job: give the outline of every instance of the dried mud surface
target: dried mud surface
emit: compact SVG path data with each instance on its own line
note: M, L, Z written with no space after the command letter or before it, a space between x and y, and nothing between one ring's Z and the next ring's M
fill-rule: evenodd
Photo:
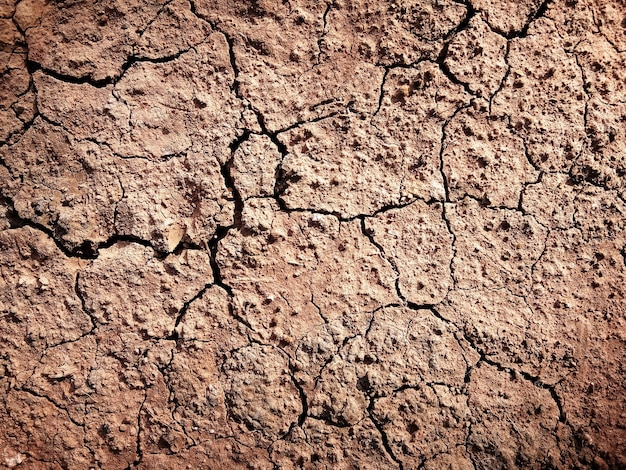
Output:
M427 0L423 2L224 0L72 1L0 0L0 466L39 469L176 469L180 468L317 469L605 469L626 467L626 10L624 0Z

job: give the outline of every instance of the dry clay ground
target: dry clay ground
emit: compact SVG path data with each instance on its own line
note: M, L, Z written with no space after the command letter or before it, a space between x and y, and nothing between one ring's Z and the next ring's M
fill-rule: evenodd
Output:
M2 0L0 4L0 388L0 465L32 469L230 469L367 469L626 468L626 231L626 5L623 0L331 1L84 1Z

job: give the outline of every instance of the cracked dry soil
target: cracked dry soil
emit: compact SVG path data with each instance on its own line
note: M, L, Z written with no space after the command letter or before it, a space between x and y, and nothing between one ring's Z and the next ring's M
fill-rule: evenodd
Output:
M36 469L291 469L373 469L626 468L626 5L623 0L440 0L376 2L361 0L214 0L82 1L0 0L0 466Z

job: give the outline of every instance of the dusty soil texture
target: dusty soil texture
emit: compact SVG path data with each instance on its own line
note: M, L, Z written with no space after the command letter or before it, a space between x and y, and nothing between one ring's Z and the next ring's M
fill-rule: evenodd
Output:
M429 0L419 2L348 0L0 0L0 467L32 469L626 469L626 3L622 0Z

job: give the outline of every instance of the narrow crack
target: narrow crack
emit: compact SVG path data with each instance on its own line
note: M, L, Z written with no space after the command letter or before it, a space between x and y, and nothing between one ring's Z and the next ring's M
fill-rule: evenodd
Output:
M164 251L153 245L150 240L146 240L134 235L124 234L115 234L101 242L97 242L87 239L70 249L62 240L64 233L57 229L56 231L42 224L26 218L21 217L15 207L13 199L3 194L0 187L0 198L4 201L7 206L7 218L9 222L10 229L16 229L25 227L29 227L42 233L48 237L67 258L75 258L89 260L97 259L100 254L100 250L106 250L117 244L123 242L136 244L150 248L154 251L155 255L158 259L165 259L170 253L178 253L185 249L188 250L201 250L201 247L193 243L182 241L176 246L172 252Z
M316 304L314 299L314 295L315 294L311 293L310 303L315 307L318 313L318 314L325 324L329 324L329 320L328 319L322 312L322 310L320 306Z
M505 48L505 53L503 59L507 67L506 70L499 83L498 86L489 97L488 106L489 116L493 115L492 114L492 105L495 98L501 91L504 87L507 80L510 75L512 68L509 62L509 60L511 41L507 40Z
M468 83L461 81L449 68L445 61L447 57L451 40L455 36L460 32L468 28L471 20L478 12L470 2L465 2L463 3L466 7L466 15L460 23L446 34L443 45L435 61L441 71L451 83L462 86L466 93L472 96L478 96L477 93L472 90Z
M466 452L470 461L471 462L474 469L474 470L478 470L478 468L479 468L474 455L473 456L473 452L470 452L470 440L472 435L473 429L473 423L470 421L467 432L464 444ZM469 395L468 398L469 400Z
M476 97L478 96L476 92L473 91L467 82L463 82L451 71L445 61L448 54L449 44L450 43L446 42L440 52L440 53L435 62L438 66L441 71L451 83L461 86L467 94Z
M546 236L543 243L543 247L542 251L538 257L533 263L531 266L530 273L530 278L531 282L533 282L534 276L534 274L536 267L542 259L547 251L547 244L549 239L552 232L551 228L546 230Z
M235 45L234 40L230 35L218 27L217 23L213 22L209 22L214 30L222 34L227 42L228 46L229 59L231 67L233 71L233 82L231 86L231 89L239 99L244 100L241 94L240 89L239 77L240 71L238 67L234 50ZM195 5L194 8L195 11Z
M528 31L531 25L537 20L542 17L546 14L548 8L553 0L543 0L537 10L530 16L525 24L519 32L512 32L507 35L507 39L512 39L516 37L521 38L528 36Z
M381 423L375 418L374 414L375 398L372 396L368 396L369 402L367 409L369 419L373 423L379 434L385 451L388 455L398 466L399 470L403 470L404 468L402 461L398 459L393 451L389 442L389 439L382 423Z
M518 204L514 209L520 213L525 216L533 214L528 213L524 208L524 198L527 190L529 186L541 184L544 175L544 171L539 171L536 181L532 181L523 183L522 188L519 194ZM543 226L539 221L536 222ZM544 226L544 228L548 228Z
M456 235L452 229L451 223L447 213L447 205L450 203L442 203L442 218L452 238L451 248L452 252L452 256L450 259L449 268L450 274L452 281L452 285L450 289L451 291L456 285L456 281L454 265L454 261L457 255L457 251L456 244L457 239Z
M506 32L492 25L488 19L484 19L485 22L492 31L508 40L519 38L524 38L528 36L528 32L533 23L537 20L546 15L548 7L555 0L543 0L539 6L527 19L521 29L517 30L513 30Z
M522 145L523 143L525 157L530 165L538 172L542 172L542 171L538 164L535 162L530 154L530 150L527 143L526 139L522 138ZM513 127L510 123L511 116L508 116L509 124L512 128Z
M227 162L221 166L221 174L225 184L232 194L234 203L233 224L235 225L228 227L228 231L232 228L241 229L244 206L244 201L232 175L232 170L234 162L234 158L236 151L242 143L248 139L250 135L249 131L245 131L240 138L236 139L231 145L231 155Z
M11 229L15 229L25 227L29 227L38 231L46 235L66 257L70 258L91 259L96 259L99 255L98 251L101 249L107 249L119 242L127 242L134 243L153 248L150 242L133 236L125 235L114 235L104 242L96 243L89 240L84 240L81 244L70 249L59 239L62 234L57 234L51 229L37 222L21 217L15 208L13 200L0 192L0 195L8 204L7 216Z
M289 436L293 432L293 428L297 426L301 428L304 424L308 416L309 407L308 402L308 398L304 389L295 376L296 369L292 361L292 359L284 350L283 352L287 355L290 375L290 377L294 385L298 392L301 403L302 410L296 422L292 423L292 424L286 434L280 439L284 439Z
M316 64L319 65L321 64L321 57L323 53L324 40L327 33L327 18L330 11L335 4L335 0L333 0L327 4L325 11L324 11L322 19L323 23L322 33L320 37L318 38L317 43L318 49L317 60Z
M520 370L505 366L487 357L487 354L480 348L469 338L465 335L464 331L453 322L442 316L434 306L429 309L435 316L446 323L451 325L462 334L464 339L479 356L480 358L477 364L483 362L491 366L495 367L500 371L505 371L511 373L515 373L536 387L541 389L548 390L557 407L559 414L558 420L563 423L567 424L566 416L563 410L562 404L555 390L557 383L552 385L542 382L538 376L534 376L526 372Z
M76 420L71 414L68 409L62 406L54 400L46 395L38 392L28 387L23 386L15 389L16 391L20 391L45 400L54 406L58 410L63 412L67 417L71 423L80 428L84 428L84 424Z
M158 10L154 16L147 22L145 26L137 30L138 38L141 39L145 33L159 17L165 10L174 0L167 0ZM136 43L132 48L136 47Z
M445 44L448 44L452 38L460 32L467 29L472 18L478 14L478 12L474 6L470 1L462 0L452 0L457 3L466 6L466 13L464 17L459 24L446 33L444 38Z
M167 401L168 406L170 406L170 415L172 422L178 425L187 439L186 446L186 451L198 445L198 443L188 434L185 426L177 420L175 415L178 408L178 401L175 396L175 389L171 382L171 367L175 357L176 349L171 348L169 362L161 367L157 367L162 376L169 393ZM189 342L193 344L193 340Z
M147 389L144 389L144 397L137 414L137 426L136 447L135 454L136 452L136 457L133 463L124 470L130 470L131 466L135 468L139 467L143 460L143 452L141 440L142 430L142 421L141 417L145 404L147 400Z
M360 220L360 226L362 234L366 237L373 246L376 247L380 254L381 258L387 262L391 267L394 272L395 276L394 286L396 294L401 300L403 304L407 305L408 301L401 291L399 283L401 274L399 269L395 261L387 256L383 247L376 241L372 232L366 228L365 219L363 216Z
M4 140L0 141L0 146L11 143L14 137L24 135L32 125L39 114L37 107L37 92L32 75L29 71L29 82L27 90L23 93L16 96L21 97L32 91L35 99L35 107L32 119L24 121L17 113L12 104L11 108L16 116L23 124L21 128L11 132L7 136ZM13 54L18 50L24 50L25 57L27 58L29 54L29 46L25 38L25 33L17 23L13 15L11 20L21 37L14 45ZM8 167L5 162L1 164L8 169Z
M439 152L439 171L441 175L444 189L445 198L445 202L451 202L450 197L449 183L445 172L444 155L446 147L447 132L447 128L460 112L471 107L474 99L473 97L468 104L459 107L454 112L443 124L441 130L441 136Z
M432 198L427 200L418 196L416 196L411 199L393 204L387 204L377 209L370 213L366 213L346 216L343 216L339 211L331 211L318 208L288 207L285 204L281 199L279 204L281 211L289 214L295 213L316 214L331 216L335 217L339 222L346 223L369 218L373 218L392 210L402 209L418 201L421 201L428 205L442 203L445 201ZM268 197L261 197L258 199L263 199Z
M297 121L287 126L274 131L269 131L266 126L263 118L259 111L253 110L257 115L259 121L263 120L263 123L259 122L260 126L262 129L261 135L267 135L272 140L274 144L281 147L286 147L281 141L276 142L272 139L277 139L278 135L303 126L309 124L316 123L342 114L346 112L346 110L339 110L333 111L327 114L317 116L307 120ZM350 102L346 106L347 112L352 112L349 108L354 103ZM310 107L314 108L315 105Z
M81 309L85 315L89 318L92 327L75 338L63 340L57 343L47 345L41 355L40 362L44 355L48 350L69 344L75 343L88 336L93 335L98 327L98 322L90 310L86 307L86 300L79 286L80 278L80 271L77 271L74 286L74 291L81 304Z
M101 79L94 79L91 74L82 75L78 77L63 73L44 67L39 63L30 59L27 60L27 68L31 76L38 71L57 80L71 84L79 85L88 84L95 88L104 88L110 85L117 85L123 78L129 69L136 63L146 63L161 64L174 61L190 51L195 50L195 46L192 46L178 51L170 55L156 58L140 57L131 54L121 66L119 74Z
M382 107L384 96L384 86L385 88L387 78L391 69L390 67L385 66L384 69L384 73L381 82L379 90L379 96L377 108L373 114L372 119L379 113Z
M208 283L197 293L190 299L184 303L183 307L179 310L178 314L175 320L174 326L171 334L164 339L177 341L179 338L179 334L177 330L178 327L182 321L186 313L192 304L197 300L203 297L203 296L208 289L213 286L213 283Z

